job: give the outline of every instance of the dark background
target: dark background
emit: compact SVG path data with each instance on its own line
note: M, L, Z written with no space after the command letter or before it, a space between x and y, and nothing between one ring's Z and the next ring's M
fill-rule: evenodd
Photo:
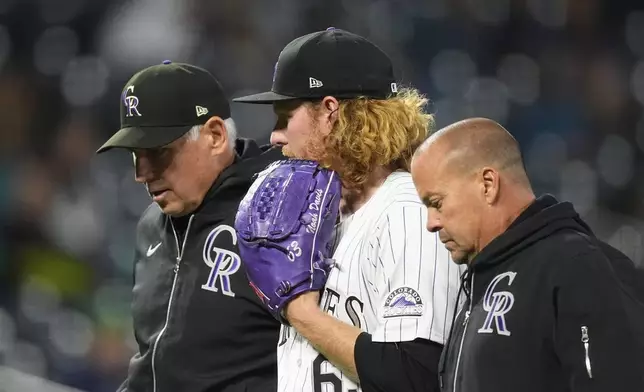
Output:
M644 7L641 2L585 0L264 0L136 0L132 1L48 0L0 0L0 364L90 392L113 391L125 376L128 360L134 349L129 311L134 230L137 218L149 201L144 189L134 183L131 157L122 150L96 157L93 152L118 128L119 95L123 85L136 70L168 59L201 65L219 77L231 97L269 88L275 62L281 48L296 36L333 26L368 36L392 56L403 84L412 84L428 95L439 127L470 116L487 116L504 124L521 142L530 176L538 192L549 192L573 202L598 235L641 263L644 259ZM241 135L267 141L274 120L270 107L232 104Z

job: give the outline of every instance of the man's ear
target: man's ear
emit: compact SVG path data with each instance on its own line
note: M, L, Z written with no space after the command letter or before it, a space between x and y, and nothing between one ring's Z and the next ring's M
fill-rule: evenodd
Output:
M321 102L321 106L325 109L328 114L337 112L337 111L339 107L339 103L337 99L335 97L331 96L327 96L323 98Z
M229 143L228 135L224 121L220 117L216 116L211 116L204 125L202 131L208 142L210 148L213 152L213 154L218 154L222 151L226 149Z
M321 131L326 134L330 133L337 118L338 114L339 104L338 100L334 97L330 96L325 96L322 100L319 105L319 110L324 116L323 122L324 121L328 123L328 127L322 127Z
M499 197L500 185L500 176L498 171L493 168L489 167L484 167L481 172L481 177L483 189L484 197L486 201L489 205L495 204Z

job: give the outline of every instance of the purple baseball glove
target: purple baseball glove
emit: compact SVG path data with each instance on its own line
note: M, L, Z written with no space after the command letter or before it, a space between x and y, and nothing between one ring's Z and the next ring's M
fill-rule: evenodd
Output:
M240 204L235 221L235 228L238 234L240 254L251 285L260 298L279 321L288 325L282 313L284 306L293 298L303 293L323 289L332 265L330 258L332 233L338 216L341 193L341 183L336 173L320 167L316 162L304 160L284 160L275 163L259 175Z

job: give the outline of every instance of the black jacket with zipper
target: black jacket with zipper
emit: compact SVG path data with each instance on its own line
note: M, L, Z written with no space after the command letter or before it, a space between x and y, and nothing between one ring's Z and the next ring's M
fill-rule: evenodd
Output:
M640 392L644 391L644 272L622 253L596 238L571 205L548 195L538 198L501 236L495 239L475 257L463 278L462 292L467 299L458 314L441 360L440 375L442 390L452 392Z
M238 205L252 183L252 176L272 162L283 158L280 150L261 148L251 140L238 139L236 145L236 161L221 173L208 192L202 204L193 214L177 219L166 216L154 202L144 213L138 225L137 232L132 310L135 336L139 349L130 362L128 377L120 389L125 392L275 392L277 367L276 348L280 325L265 309L250 286L240 263L234 228L234 220Z

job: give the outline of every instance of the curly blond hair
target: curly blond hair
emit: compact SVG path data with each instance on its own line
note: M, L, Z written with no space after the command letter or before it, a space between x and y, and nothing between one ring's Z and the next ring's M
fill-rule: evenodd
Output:
M385 167L393 171L402 169L409 172L412 155L428 136L434 125L434 116L424 111L428 99L414 88L401 88L397 95L384 100L361 98L340 101L336 121L331 132L322 138L322 142L312 143L308 148L321 164L338 172L345 188L361 190L371 174L377 167ZM320 108L314 105L311 109L317 112Z

